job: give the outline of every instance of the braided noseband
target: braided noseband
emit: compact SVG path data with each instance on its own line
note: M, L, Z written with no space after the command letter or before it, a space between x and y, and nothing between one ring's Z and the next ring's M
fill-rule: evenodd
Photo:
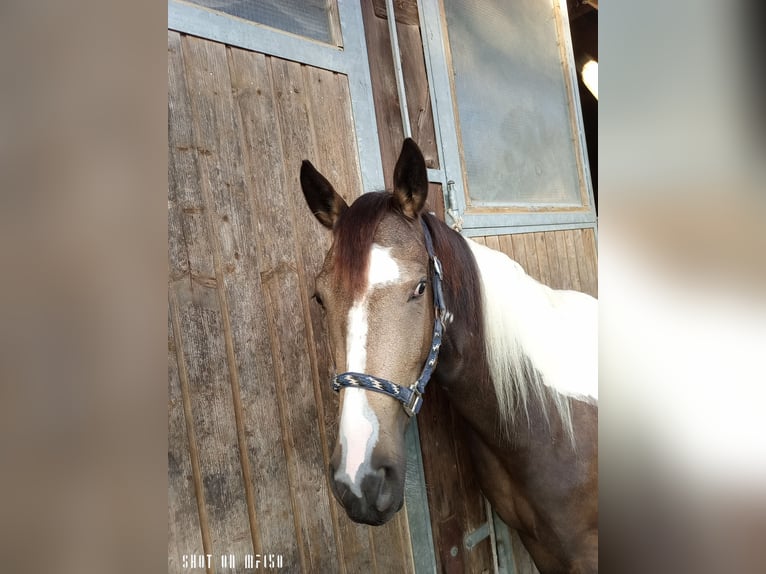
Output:
M404 409L408 416L417 415L422 405L422 396L425 392L425 388L436 366L444 328L444 320L446 313L442 285L443 276L441 264L434 252L432 237L425 222L421 217L421 222L424 232L426 250L433 267L432 286L434 300L435 314L432 343L425 364L419 378L409 387L398 385L390 381L367 374L347 372L335 376L332 385L334 391L339 392L342 387L354 387L381 393L392 397L402 402Z

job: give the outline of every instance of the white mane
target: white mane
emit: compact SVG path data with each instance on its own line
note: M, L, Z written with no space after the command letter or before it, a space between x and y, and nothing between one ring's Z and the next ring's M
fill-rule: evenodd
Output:
M581 292L551 289L527 275L521 266L504 254L467 239L479 268L484 312L486 352L502 418L509 429L521 412L528 414L528 402L531 397L542 398L545 386L551 389L556 412L560 416L566 435L574 441L569 398L596 403L598 399L598 312L596 299ZM553 414L543 411L548 421Z

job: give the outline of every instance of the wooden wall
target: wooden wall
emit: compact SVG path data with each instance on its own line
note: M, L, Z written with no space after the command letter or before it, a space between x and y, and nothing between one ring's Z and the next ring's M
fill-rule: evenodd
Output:
M516 261L534 278L556 289L572 289L584 292L597 298L597 258L594 232L592 228L559 231L551 231L509 235L476 237L472 239L489 247L503 252Z
M169 572L179 572L183 554L235 554L239 560L247 553L282 553L285 572L412 572L413 566L405 510L385 526L374 529L352 523L331 496L326 472L331 448L324 438L336 435L338 399L329 386L331 370L322 317L310 299L315 274L330 240L305 207L298 180L301 159L308 158L337 185L338 191L351 201L359 192L361 184L347 82L344 76L169 31L168 60L169 405ZM236 571L213 566L212 571Z

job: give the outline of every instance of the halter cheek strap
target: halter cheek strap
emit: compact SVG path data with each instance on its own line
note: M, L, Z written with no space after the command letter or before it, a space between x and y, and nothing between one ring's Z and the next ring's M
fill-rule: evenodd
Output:
M447 313L442 289L443 274L441 264L434 251L432 238L426 222L421 217L421 222L424 232L425 244L428 255L433 268L432 280L435 314L433 333L430 349L420 376L411 386L401 386L387 380L367 374L351 372L346 372L335 376L332 385L333 390L338 392L345 387L354 387L381 393L392 397L402 402L404 409L408 416L417 415L422 405L422 396L436 366L444 329L444 320Z

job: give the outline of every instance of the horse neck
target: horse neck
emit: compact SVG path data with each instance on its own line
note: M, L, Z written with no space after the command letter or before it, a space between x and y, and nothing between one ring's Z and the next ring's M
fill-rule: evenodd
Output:
M548 415L557 409L555 391L543 387L541 394L528 397L521 416L509 418L502 410L492 378L482 337L470 333L466 328L465 322L456 317L445 334L438 367L434 374L434 380L444 392L453 407L484 442L493 450L498 448L507 453L525 451L542 441L547 441L552 435L562 436L567 433L558 419Z
M449 322L446 326L443 344L434 378L455 408L470 425L486 436L496 436L500 423L500 414L492 381L490 377L484 338L484 319L481 280L477 263L466 240L461 236L433 217L428 217L427 222L432 232L436 252L445 269L444 286Z
M455 233L450 246L460 256L450 253L450 275L445 278L445 285L458 284L451 290L448 305L454 320L447 328L440 365L436 374L452 403L468 422L489 440L507 444L509 438L516 445L525 443L531 434L573 435L569 397L544 384L543 377L558 375L544 360L546 356L540 352L540 344L551 335L536 332L550 327L551 301L563 297L528 276L518 264L503 254L466 240Z

